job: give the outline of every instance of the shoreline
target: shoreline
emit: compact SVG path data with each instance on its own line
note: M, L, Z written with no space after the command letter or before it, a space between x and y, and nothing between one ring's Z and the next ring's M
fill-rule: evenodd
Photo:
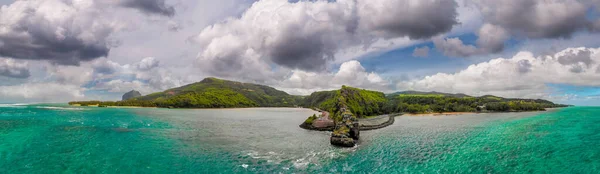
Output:
M310 108L296 107L247 107L227 108L176 108L158 107L154 107L134 106L111 106L101 107L97 105L79 106L81 105L76 104L74 105L70 105L68 106L77 107L81 107L86 108L84 107L101 108L147 108L166 109L173 109L192 110L219 110L238 109L261 109L259 108L274 109L280 108L285 109L305 109L314 110Z
M481 114L485 112L443 112L441 113L426 113L412 114L408 113L403 115L410 116L453 116L458 115L475 114Z
M556 111L564 108L561 108L563 107L559 108L545 108L545 110L543 111L516 111L496 112L451 112L431 113L424 113L411 114L409 113L403 115L410 116L456 116L460 115L477 114L484 114L503 113L512 113L531 112L547 112Z
M106 108L159 108L157 107L148 107L132 106L106 106ZM90 107L94 107L92 106L87 106ZM100 106L99 108L101 108Z

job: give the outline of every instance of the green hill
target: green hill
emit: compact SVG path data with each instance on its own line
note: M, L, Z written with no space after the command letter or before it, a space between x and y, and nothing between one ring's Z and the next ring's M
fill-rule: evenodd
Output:
M273 107L296 106L300 97L287 94L287 93L268 86L224 80L215 78L206 78L200 82L187 85L180 87L167 90L163 92L156 93L136 98L132 100L147 101L154 101L163 106L170 106L184 108L190 108L199 107L203 108L222 107Z
M339 109L343 106L345 106L357 116L361 117L377 115L386 113L384 107L388 101L384 93L380 92L367 90L344 86L340 90L316 92L313 93L309 96L304 98L302 106L310 108L317 108L328 111L331 113L335 113L336 116L339 115Z
M386 96L390 102L389 106L392 108L385 108L394 112L421 113L444 112L507 112L511 111L515 112L522 111L542 111L546 108L565 107L565 105L556 104L547 100L537 99L504 98L490 95L486 95L479 97L473 97L462 94L429 93L428 93L396 93Z
M455 97L472 97L470 96L465 94L459 93L458 94L444 93L432 91L432 92L411 91L410 91L401 91L403 92L398 92L386 95L388 96L392 96L404 94L407 95L437 95Z
M101 105L114 106L135 106L158 107L189 108L229 108L252 107L295 107L302 98L298 96L293 96L286 93L267 86L248 83L244 83L213 78L207 78L199 82L168 90L130 99L125 101L115 102L95 102ZM70 104L96 105L93 100L92 103L76 102L71 102Z
M256 107L291 107L300 106L308 108L317 108L328 111L335 116L339 116L341 107L345 105L355 116L364 117L397 112L420 113L445 112L494 112L517 111L529 111L544 110L544 108L561 107L566 105L558 105L546 100L534 99L513 99L487 95L479 97L474 97L463 94L453 94L434 92L405 91L386 95L381 92L343 86L339 90L315 92L305 97L295 96L268 86L249 83L244 83L213 78L207 78L199 82L172 89L122 101L92 101L72 102L68 104L86 106L94 105L105 106L132 106L178 108L233 108Z

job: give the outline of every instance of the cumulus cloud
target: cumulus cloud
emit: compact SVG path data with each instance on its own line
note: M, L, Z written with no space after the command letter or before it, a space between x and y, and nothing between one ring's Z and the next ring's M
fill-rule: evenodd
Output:
M11 59L4 59L0 58L0 76L2 76L14 78L26 78L30 77L30 72L27 63L21 63Z
M75 66L53 65L48 65L46 66L48 77L52 82L60 84L67 85L81 86L93 80L94 76L94 72L92 68L81 66Z
M66 85L54 83L48 82L50 83L32 83L10 86L0 86L0 96L2 96L3 102L26 102L30 101L45 102L65 102L84 98L83 89L76 85Z
M285 0L263 0L254 3L248 10L238 18L232 18L220 23L215 24L206 28L199 34L194 39L202 49L198 57L202 69L212 74L221 75L220 72L228 72L235 75L246 73L236 73L251 69L258 70L247 73L262 74L269 74L272 64L279 65L287 69L317 72L325 70L328 62L332 62L336 59L335 55L349 48L368 49L374 41L382 39L405 38L419 39L426 38L449 31L456 23L456 5L455 1L431 0L422 1L412 0L377 0L377 2L363 0L309 1L289 2Z
M590 10L595 10L592 5L595 0L504 0L500 1L496 0L473 0L474 4L483 16L484 23L476 33L479 37L477 41L477 51L471 52L465 52L465 48L476 47L472 45L459 45L455 42L453 47L443 47L446 45L440 45L441 52L454 53L469 53L467 54L451 54L447 56L456 56L467 57L477 55L493 53L498 53L504 49L504 42L512 36L519 38L544 39L570 38L576 32L589 29L589 31L596 32L600 23L599 21L591 21L585 14ZM447 49L457 49L452 51Z
M43 60L48 60L54 63L65 65L75 65L102 57L107 57L112 47L118 46L120 41L113 37L115 33L131 28L132 21L139 21L142 17L129 14L126 9L138 9L143 12L171 16L175 13L173 7L167 6L164 0L113 0L109 1L89 0L29 0L27 1L16 1L11 4L4 6L0 9L0 56L18 59Z
M600 59L600 49L596 48L591 49L583 48L570 48L549 56L541 56L535 57L531 52L521 52L510 58L500 58L477 64L472 65L465 69L453 74L441 73L425 77L421 79L400 82L396 85L400 89L410 89L439 91L477 95L491 94L509 97L532 97L547 98L551 91L545 84L564 84L580 86L600 86L599 80L600 74L596 73L597 63ZM589 66L584 63L589 61Z
M73 65L77 65L81 61L86 61L101 57L106 57L109 52L109 35L120 28L120 24L115 20L106 18L101 11L97 10L92 1L71 1L49 0L39 1L33 0L31 1L17 1L7 6L3 6L0 10L0 40L3 44L0 47L0 56L22 59L45 60L50 60L56 63Z
M468 57L472 56L499 52L504 49L504 42L511 37L508 32L503 28L499 26L486 23L481 27L477 33L479 37L476 42L477 46L464 44L460 39L456 38L450 38L444 39L440 37L437 37L433 39L434 44L437 50L443 53L444 55L452 57Z
M148 57L141 60L141 61L135 64L134 65L135 68L142 71L146 71L157 67L159 66L159 61L157 60L153 57Z
M457 18L457 4L455 1L441 0L367 0L358 2L358 7L359 23L365 28L371 31L377 32L385 37L392 37L407 36L413 39L421 39L428 38L432 36L450 31L454 25L458 24Z
M428 46L424 46L424 47L415 48L412 55L415 57L428 57L429 52L430 48Z
M94 86L94 89L99 90L97 89L106 90L110 92L123 93L128 92L132 90L136 90L139 91L145 95L152 93L150 92L155 92L156 88L155 90L146 83L139 81L140 80L127 81L120 79L114 79L116 80L111 80L107 82L99 83L98 85Z
M527 73L531 71L531 68L532 66L529 60L521 60L517 61L517 66L518 72L523 73Z
M569 37L575 32L586 27L589 22L586 16L586 11L592 7L586 5L585 1L573 0L505 0L501 1L493 0L475 0L483 15L485 20L493 24L501 26L507 29L512 33L517 35L521 35L532 38L550 38Z
M175 76L167 67L162 67L159 61L153 57L148 57L134 63L122 65L106 59L100 59L90 63L94 71L91 78L83 81L88 82L93 80L95 82L91 89L98 90L105 90L109 92L126 92L132 90L137 90L147 94L153 92L162 91L167 89L184 85L184 81L179 77Z
M341 64L338 71L333 73L323 73L309 72L298 70L294 70L287 80L281 81L278 87L293 94L299 94L306 95L319 90L339 89L343 85L347 85L355 87L379 90L386 91L390 91L390 82L385 80L378 74L374 72L368 72L357 60L353 60Z
M113 74L121 70L121 65L117 63L104 58L105 59L97 59L96 61L92 62L92 67L94 71L94 73L101 74Z
M171 17L175 15L175 11L174 7L170 6L165 3L165 0L120 0L122 5L125 7L134 8L139 10L145 13L152 14L157 14Z
M570 51L559 57L558 58L558 62L564 65L583 64L587 66L590 66L594 61L591 56L592 53L591 50L578 50L577 52L575 51Z
M510 38L508 31L500 26L495 25L487 23L481 27L477 33L479 37L476 42L481 52L490 53L496 53L502 51L504 48L504 42Z
M468 57L477 54L481 53L480 52L475 46L469 45L465 45L460 39L456 38L449 38L445 39L437 37L439 38L433 38L433 42L437 50L443 53L444 55L452 57Z

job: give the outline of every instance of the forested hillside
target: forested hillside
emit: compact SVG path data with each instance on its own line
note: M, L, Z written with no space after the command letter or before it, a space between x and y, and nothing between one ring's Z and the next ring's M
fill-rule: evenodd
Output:
M384 93L380 92L344 86L340 90L330 91L316 92L307 97L303 101L302 106L309 108L317 108L331 112L336 114L334 115L338 115L340 106L346 106L354 114L358 117L372 116L386 113L384 107L388 101Z
M428 94L398 94L394 95L387 95L390 102L389 109L395 112L418 113L445 112L497 112L520 111L542 111L546 108L565 107L566 105L555 104L552 102L546 100L536 99L515 99L503 98L489 95L478 97L465 96L459 97L452 95Z
M92 101L72 102L68 104L87 106L91 105L108 106L132 106L178 108L233 108L256 107L296 107L317 108L328 111L334 116L338 115L340 107L345 106L354 114L359 117L364 117L397 112L414 113L453 112L495 112L518 111L536 111L554 107L565 107L546 100L522 99L510 99L487 95L479 97L474 97L463 94L453 94L434 92L405 91L386 95L381 92L361 89L345 86L338 90L314 92L309 96L304 97L291 95L287 93L268 86L224 80L215 78L207 78L199 82L144 96L132 98L124 101Z
M302 98L298 96L294 96L267 86L248 83L244 83L213 78L206 78L200 82L191 84L176 88L171 89L161 92L155 93L140 97L133 98L125 101L113 102L87 101L89 102L71 102L70 104L118 106L133 106L156 107L191 108L229 108L252 107L296 107Z

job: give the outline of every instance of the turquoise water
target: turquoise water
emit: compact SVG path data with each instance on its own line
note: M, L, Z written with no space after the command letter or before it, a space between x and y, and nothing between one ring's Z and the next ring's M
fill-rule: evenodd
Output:
M394 125L386 128L362 133L360 145L349 149L336 148L329 145L327 132L316 132L304 130L297 127L312 111L304 109L274 108L191 110L105 108L81 108L62 105L0 105L0 173L468 173L600 173L600 107L576 107L546 112L526 113L478 114L455 116L398 117Z

